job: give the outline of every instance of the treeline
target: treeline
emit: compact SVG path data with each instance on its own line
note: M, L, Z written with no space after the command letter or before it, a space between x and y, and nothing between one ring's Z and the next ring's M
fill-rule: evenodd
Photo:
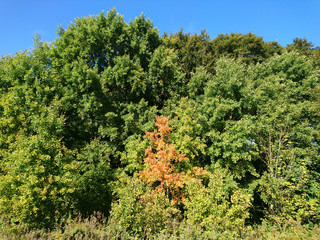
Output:
M33 49L0 58L0 218L2 225L13 229L21 225L34 229L64 227L69 220L79 216L88 217L98 212L106 216L118 231L125 232L130 236L151 237L164 232L170 234L174 222L187 226L195 226L202 235L211 238L236 238L252 227L266 222L279 224L293 222L311 227L320 223L320 163L319 158L320 84L319 80L320 50L305 39L294 39L293 43L283 48L276 42L267 42L253 34L221 34L212 40L204 30L201 34L178 33L160 35L149 19L142 15L127 24L114 9L105 14L77 19L67 29L59 28L57 39L51 43L43 42L36 36Z

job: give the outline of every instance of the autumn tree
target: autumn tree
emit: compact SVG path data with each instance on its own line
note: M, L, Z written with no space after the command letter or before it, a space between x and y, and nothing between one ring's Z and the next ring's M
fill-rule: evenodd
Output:
M178 203L184 200L185 197L182 190L185 184L187 179L193 177L189 174L187 174L183 171L179 172L178 169L177 164L183 162L188 162L189 160L185 155L177 152L173 144L169 142L170 132L173 129L168 125L169 117L159 116L156 119L156 129L152 132L146 132L145 138L150 138L152 146L146 149L145 153L146 157L144 161L146 164L146 168L139 173L140 179L148 183L149 185L154 187L154 193L165 192L166 196L172 199L173 203ZM191 172L196 175L199 175L205 171L201 168L194 167Z

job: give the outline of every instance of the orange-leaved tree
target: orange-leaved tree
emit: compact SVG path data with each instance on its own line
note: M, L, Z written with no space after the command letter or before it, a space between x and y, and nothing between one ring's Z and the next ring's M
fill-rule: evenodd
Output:
M170 198L174 204L182 202L185 198L182 190L188 178L192 178L194 177L184 172L178 172L174 164L183 161L189 161L185 154L177 153L173 144L169 140L172 128L169 125L169 118L162 116L156 116L156 129L152 132L146 132L145 138L150 138L152 146L146 149L145 153L146 157L144 159L146 166L144 170L139 172L140 179L146 182L154 188L154 193L164 192L168 198ZM204 173L204 169L196 167L192 169L194 175L199 175Z

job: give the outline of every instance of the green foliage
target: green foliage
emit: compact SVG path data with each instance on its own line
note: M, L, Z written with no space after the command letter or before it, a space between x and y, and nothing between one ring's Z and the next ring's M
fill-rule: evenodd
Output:
M74 195L73 203L78 211L84 215L90 215L96 212L104 213L106 216L109 212L112 199L112 195L111 184L113 180L113 170L111 169L110 162L111 149L107 142L103 142L97 139L93 140L83 148L77 156L78 167L74 185L78 188Z
M64 147L59 140L46 138L40 135L30 136L26 136L20 134L16 136L15 142L10 145L10 150L6 151L2 156L1 162L0 191L1 195L0 206L0 212L1 218L6 218L12 223L27 223L34 227L47 227L53 224L64 216L69 214L69 211L73 208L73 204L71 195L76 189L74 182L74 176L77 169L77 165L73 158L73 153Z
M230 235L229 237L241 237L241 233L245 228L245 220L249 218L249 209L251 205L251 195L245 189L241 189L232 177L231 172L218 166L211 170L208 169L207 178L207 187L202 184L198 181L190 181L187 188L189 195L189 199L185 202L186 210L186 219L193 224L202 226L211 236L217 236L224 231L228 231Z
M151 234L159 233L167 227L168 222L179 214L179 210L172 206L169 200L162 191L162 193L154 194L150 188L136 178L129 178L123 175L119 178L119 182L122 186L118 191L119 200L113 204L111 215L111 219L116 222L121 231L128 231L132 233L136 236L140 236L144 233Z
M199 35L196 34L192 35L189 33L184 33L181 29L178 33L167 36L164 39L166 47L167 46L174 49L179 59L178 61L181 69L188 79L193 75L191 74L197 70L195 69L202 67L206 69L211 72L213 67L214 61L214 54L213 47L210 41L209 35L203 30Z
M217 62L216 75L207 82L201 106L198 109L200 115L206 118L206 121L203 120L204 134L207 138L208 154L212 163L218 162L221 166L226 167L231 170L236 177L240 179L247 174L256 175L256 171L252 163L256 160L256 147L252 142L252 131L254 118L250 115L251 107L251 101L246 97L251 97L251 90L249 86L250 82L250 75L251 69L237 61L224 58Z
M125 165L125 170L132 173L136 170L141 170L143 161L144 154L147 147L147 141L143 139L143 135L145 131L149 131L154 128L154 121L157 111L156 107L149 107L147 102L143 98L139 103L135 104L134 103L126 104L122 112L121 117L123 122L122 137L124 146L124 150L121 154L121 163Z
M170 102L163 110L164 115L171 115L170 125L173 129L172 132L171 139L178 151L185 154L188 159L189 159L192 166L203 166L206 164L205 160L206 154L206 142L204 136L204 130L202 121L207 121L201 116L200 116L196 110L199 106L198 103L187 99L188 98L181 98L180 102Z
M292 237L311 238L311 227L316 226L314 231L317 236L320 217L320 87L319 82L320 50L305 39L294 38L293 43L284 48L275 42L267 42L253 34L221 34L212 40L205 31L195 35L181 32L161 37L149 19L142 15L127 23L114 9L96 16L78 18L65 29L58 28L58 38L52 43L42 42L39 36L34 37L34 48L28 52L21 52L0 58L0 222L22 234L57 234L54 238L97 238L113 236L124 238L184 238L211 239L250 238L250 234L259 238L286 238L285 233ZM161 157L155 148L150 148L150 141L144 138L145 133L155 130L155 115L169 116L170 120L170 139L166 139L159 149L176 156L183 156L191 161L176 161L172 173L181 173L174 186L188 199L172 205L170 194L161 193L155 194L154 190L164 178L164 171L155 174L156 167L146 160L145 152L149 148L149 156ZM98 211L110 217L109 223L93 224L89 230L82 223L69 220L80 214L87 218ZM152 179L150 186L137 181L137 173L149 168L157 179ZM60 228L59 233L35 231L43 228ZM206 176L200 176L201 166L206 169ZM18 227L34 229L20 231ZM94 233L94 227L98 228L99 233ZM248 225L261 223L252 228Z
M126 55L117 57L114 61L115 62L113 67L108 67L102 74L102 84L104 91L108 94L108 98L112 99L112 101L121 102L128 102L132 101L135 102L143 97L145 93L147 85L147 81L143 70L139 63L130 60L129 56Z
M161 108L164 104L164 102L170 98L178 96L183 93L184 85L183 79L183 75L180 71L179 67L177 63L177 57L172 49L165 48L164 46L160 46L154 53L150 63L148 75L149 75L150 88L149 97L151 103L157 103Z
M206 68L200 67L195 70L195 73L192 73L192 75L187 87L188 95L190 98L194 99L198 98L202 95L204 94L204 89L206 85L206 84L212 77L212 76L208 71Z
M250 32L246 34L235 33L227 34L221 34L216 37L212 42L216 58L223 56L235 58L238 58L242 61L247 64L256 63L260 63L276 54L281 53L282 47L276 42L264 42L262 37L258 37Z
M312 62L314 66L318 69L319 69L320 65L320 51L319 47L314 47L314 45L312 42L308 42L307 39L295 38L294 40L293 38L293 43L287 45L286 50L290 52L293 51L295 51L299 53L308 57Z
M72 22L65 31L61 26L58 31L59 37L54 43L55 47L53 50L54 63L57 67L61 68L65 67L65 63L71 63L79 60L83 61L91 68L97 67L99 72L105 68L113 64L113 60L115 56L123 55L127 50L129 43L128 37L126 33L127 24L124 21L122 16L119 16L115 10L111 10L105 17L102 12L99 16L90 16L86 18L77 18L73 24Z
M319 161L318 147L312 143L317 136L319 130L317 120L312 117L316 114L312 108L314 103L312 99L312 93L317 81L317 75L312 67L311 62L295 53L292 53L271 59L267 64L257 69L258 86L257 91L256 98L258 102L257 107L258 116L254 132L256 143L259 147L261 159L267 167L261 179L262 192L262 197L268 206L268 210L270 214L280 216L289 210L289 216L305 220L310 220L316 217L319 206L318 201L314 196L314 192L311 192L309 184L313 181L312 165Z

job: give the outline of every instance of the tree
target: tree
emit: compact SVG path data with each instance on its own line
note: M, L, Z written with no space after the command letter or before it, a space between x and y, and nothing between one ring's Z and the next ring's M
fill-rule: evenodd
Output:
M139 173L140 179L146 182L151 186L155 186L155 192L165 192L166 196L171 199L176 203L181 202L184 198L182 191L185 183L185 172L178 172L173 164L188 160L183 154L179 154L174 148L173 144L168 143L169 138L171 129L168 124L169 119L164 117L156 117L156 125L158 129L155 129L154 132L146 132L146 137L150 137L152 147L146 149L145 153L146 157L144 160L146 164L146 169L145 169Z
M197 69L202 67L206 69L207 71L212 72L215 61L214 56L214 50L212 45L210 41L209 35L205 31L201 31L201 34L196 34L192 35L189 33L183 33L182 29L178 33L163 37L166 47L174 49L178 57L178 61L182 71L186 76L187 79L190 79L192 75Z
M316 72L312 65L311 61L295 52L291 52L271 59L256 69L257 89L254 97L257 104L257 116L255 126L253 131L255 142L257 145L260 158L265 167L261 173L260 186L261 196L263 200L267 205L269 217L273 218L282 218L290 217L304 221L310 220L317 221L316 211L319 207L317 196L317 188L314 184L314 177L316 175L312 166L319 162L318 146L313 143L319 133L317 114L314 110L315 101L313 95L318 77Z
M233 58L238 58L242 61L247 64L254 63L260 63L271 57L275 54L280 54L282 47L276 42L264 42L262 37L258 37L250 32L246 34L235 33L227 34L221 34L211 41L214 49L215 57L217 59L221 56L225 56Z
M294 40L293 38L293 43L286 46L286 50L290 52L292 51L296 51L301 54L308 57L313 63L316 68L319 69L320 65L320 51L319 47L315 47L313 43L312 42L308 42L307 39L303 38L295 38Z
M250 190L242 188L239 185L233 178L233 174L231 172L217 164L216 166L209 168L205 175L207 183L206 186L199 181L190 180L187 183L188 198L185 202L185 214L188 222L199 226L207 232L209 236L214 236L218 238L224 238L228 239L235 238L241 238L241 234L246 228L245 221L249 219L250 215L249 211L252 205L251 201L252 197Z
M296 39L284 49L275 42L267 42L253 34L221 34L212 40L205 31L193 35L180 32L162 37L149 19L142 15L127 23L114 9L105 14L77 19L65 29L59 28L58 37L51 45L36 37L33 50L0 58L0 221L26 224L30 227L53 227L78 214L88 216L97 210L112 216L124 230L136 234L151 234L168 229L168 221L173 218L200 226L206 233L226 232L228 238L239 237L246 224L266 219L280 222L289 218L297 221L319 223L320 202L320 121L319 50L305 39Z

